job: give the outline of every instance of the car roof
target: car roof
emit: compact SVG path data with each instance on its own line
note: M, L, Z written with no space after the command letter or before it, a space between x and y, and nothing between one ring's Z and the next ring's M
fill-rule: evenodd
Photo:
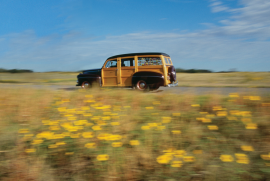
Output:
M136 56L139 55L163 55L169 57L170 57L168 54L159 52L145 52L141 53L135 53L121 54L113 56L112 56L106 59L110 59L120 57Z

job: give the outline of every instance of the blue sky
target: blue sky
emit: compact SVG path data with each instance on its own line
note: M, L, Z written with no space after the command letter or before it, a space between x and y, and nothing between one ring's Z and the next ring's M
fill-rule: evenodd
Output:
M170 55L176 67L188 69L209 69L215 71L234 69L241 71L269 71L270 65L270 0L264 0L145 0L35 0L0 0L0 68L13 69L31 69L35 71L76 71L84 69L101 67L107 57L119 54L138 52L163 52Z

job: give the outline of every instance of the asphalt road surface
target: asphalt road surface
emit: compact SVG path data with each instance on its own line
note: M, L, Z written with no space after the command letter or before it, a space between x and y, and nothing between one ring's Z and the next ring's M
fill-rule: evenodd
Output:
M150 93L167 93L182 94L186 94L186 93L190 94L201 95L214 94L227 95L231 93L236 93L236 92L245 94L256 95L270 95L270 88L243 88L225 87L221 87L217 88L213 87L160 87L159 89L155 91L151 91ZM61 90L72 91L76 90L81 89L81 87L69 85L30 85L10 84L0 84L0 88L10 88L14 89L27 88L48 89L57 90ZM118 89L120 88L115 88Z

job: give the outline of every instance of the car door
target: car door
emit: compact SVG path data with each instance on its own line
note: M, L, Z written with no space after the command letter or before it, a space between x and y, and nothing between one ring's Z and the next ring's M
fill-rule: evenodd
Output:
M132 77L135 72L135 62L134 57L125 58L127 57L121 59L121 86L132 86Z
M118 86L119 82L118 76L119 60L115 59L111 59L113 60L107 60L102 69L102 86Z

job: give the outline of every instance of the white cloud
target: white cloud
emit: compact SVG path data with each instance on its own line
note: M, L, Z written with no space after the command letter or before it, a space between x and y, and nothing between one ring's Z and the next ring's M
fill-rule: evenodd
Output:
M210 5L212 9L212 12L215 13L223 11L227 11L229 8L222 4L222 2L217 0L211 0L212 3Z
M270 39L270 10L269 12L270 6L270 1L266 0L241 0L240 2L242 7L233 9L223 6L221 1L213 0L211 1L212 11L214 12L218 12L218 9L225 11L231 14L229 18L221 20L220 23L223 25L213 28L209 29L208 32L218 35L222 35L239 37L249 39L255 38L262 39Z

